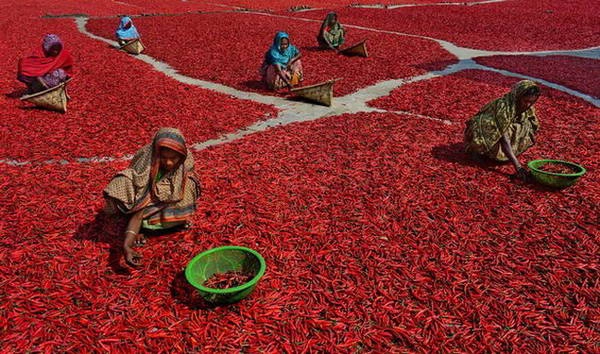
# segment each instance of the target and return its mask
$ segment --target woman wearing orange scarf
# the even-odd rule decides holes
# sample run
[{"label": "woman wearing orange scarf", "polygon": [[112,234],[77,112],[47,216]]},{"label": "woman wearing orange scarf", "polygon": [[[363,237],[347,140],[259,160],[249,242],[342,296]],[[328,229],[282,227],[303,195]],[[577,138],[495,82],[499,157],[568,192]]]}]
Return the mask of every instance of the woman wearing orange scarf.
[{"label": "woman wearing orange scarf", "polygon": [[142,148],[136,153],[131,162],[130,167],[118,173],[110,182],[104,191],[106,202],[105,211],[110,214],[118,213],[126,215],[129,220],[125,234],[124,249],[126,261],[133,265],[140,265],[141,256],[133,250],[133,247],[146,243],[143,235],[139,233],[142,228],[150,230],[161,230],[188,225],[196,209],[196,200],[200,193],[200,185],[195,176],[193,155],[189,153],[184,139],[179,130],[172,128],[161,128],[156,134],[152,143]]}]

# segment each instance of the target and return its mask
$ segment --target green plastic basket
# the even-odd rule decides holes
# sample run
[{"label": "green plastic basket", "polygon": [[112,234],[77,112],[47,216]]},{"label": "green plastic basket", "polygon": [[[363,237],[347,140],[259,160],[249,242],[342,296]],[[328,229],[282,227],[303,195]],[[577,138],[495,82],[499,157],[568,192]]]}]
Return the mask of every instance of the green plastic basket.
[{"label": "green plastic basket", "polygon": [[[187,281],[198,290],[201,295],[206,301],[217,305],[234,303],[248,296],[254,289],[256,285],[266,271],[266,264],[262,256],[257,252],[249,248],[238,246],[224,246],[205,251],[193,258],[186,267],[185,274]],[[223,273],[229,271],[239,271],[254,274],[254,277],[246,283],[236,287],[221,289],[209,288],[202,285],[215,273]]]},{"label": "green plastic basket", "polygon": [[[566,161],[549,159],[539,159],[528,162],[528,166],[531,172],[532,177],[539,183],[554,188],[561,189],[573,185],[580,177],[586,173],[586,169],[578,164]],[[576,170],[576,172],[569,174],[556,173],[544,171],[540,169],[545,163],[553,163],[566,165]]]}]

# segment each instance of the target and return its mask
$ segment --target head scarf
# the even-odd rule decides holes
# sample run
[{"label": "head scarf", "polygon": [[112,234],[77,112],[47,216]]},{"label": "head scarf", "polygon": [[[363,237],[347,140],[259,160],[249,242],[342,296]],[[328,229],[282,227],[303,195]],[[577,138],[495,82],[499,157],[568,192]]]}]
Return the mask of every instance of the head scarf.
[{"label": "head scarf", "polygon": [[[161,128],[155,135],[152,143],[141,148],[134,156],[128,169],[119,172],[111,181],[104,191],[105,196],[111,197],[119,202],[119,209],[126,213],[134,213],[150,205],[159,206],[180,201],[184,198],[185,184],[188,180],[188,175],[193,175],[194,162],[192,154],[188,154],[185,140],[180,131],[174,128]],[[161,179],[157,181],[157,177],[160,167],[160,148],[168,148],[177,152],[183,156],[183,161],[175,170],[164,173]]]},{"label": "head scarf", "polygon": [[[135,39],[140,38],[140,36],[130,17],[126,16],[120,19],[119,27],[117,28],[116,33],[116,37],[119,39]],[[131,26],[127,29],[124,27],[129,23],[131,23]]]},{"label": "head scarf", "polygon": [[513,123],[517,116],[518,103],[523,94],[532,87],[537,87],[536,83],[530,80],[523,80],[514,84],[509,92],[502,97],[486,105],[481,111],[493,110],[500,129],[503,133],[507,129],[509,125]]},{"label": "head scarf", "polygon": [[332,23],[334,18],[337,18],[337,14],[334,12],[329,12],[323,22],[321,26],[321,32],[325,31],[329,32],[333,34],[336,34],[343,30],[343,28],[341,24],[337,21],[334,23]]},{"label": "head scarf", "polygon": [[513,123],[522,116],[533,117],[535,120],[535,110],[533,106],[528,108],[525,112],[518,113],[518,104],[519,100],[526,91],[532,87],[538,87],[535,82],[528,80],[523,80],[514,84],[510,92],[499,98],[487,104],[472,118],[467,123],[467,127],[466,134],[469,136],[465,139],[470,141],[471,149],[478,152],[485,153],[491,150],[500,140]]},{"label": "head scarf", "polygon": [[42,41],[42,46],[43,52],[47,55],[51,48],[55,46],[59,46],[62,51],[63,44],[61,40],[57,35],[53,34],[49,34],[45,35]]},{"label": "head scarf", "polygon": [[337,14],[333,12],[328,13],[321,26],[319,34],[317,37],[317,39],[322,46],[325,47],[333,46],[337,48],[344,43],[344,37],[345,31],[342,25],[337,20],[334,24],[332,19],[337,18]]},{"label": "head scarf", "polygon": [[[41,53],[21,59],[18,63],[18,73],[21,75],[31,77],[37,77],[42,76],[55,70],[61,68],[70,75],[71,73],[73,59],[69,51],[64,48],[64,44],[56,34],[48,34],[44,36],[42,43],[42,49]],[[60,45],[61,49],[59,53],[56,57],[51,57],[47,54],[54,45]]]},{"label": "head scarf", "polygon": [[285,32],[278,32],[275,36],[271,47],[267,52],[265,57],[266,63],[270,65],[277,64],[285,66],[290,62],[292,58],[299,54],[299,50],[290,42],[286,50],[282,51],[280,49],[280,44],[282,39],[287,38],[289,42],[289,35]]}]

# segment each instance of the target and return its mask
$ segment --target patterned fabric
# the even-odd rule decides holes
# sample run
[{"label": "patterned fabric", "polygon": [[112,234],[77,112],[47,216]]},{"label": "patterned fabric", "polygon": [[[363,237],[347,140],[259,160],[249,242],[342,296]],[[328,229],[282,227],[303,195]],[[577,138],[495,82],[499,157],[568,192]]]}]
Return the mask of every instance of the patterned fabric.
[{"label": "patterned fabric", "polygon": [[56,70],[51,72],[45,75],[40,78],[46,87],[50,88],[53,87],[57,86],[68,78],[68,76],[64,70],[62,69],[58,69]]},{"label": "patterned fabric", "polygon": [[[115,33],[116,37],[120,40],[131,40],[140,38],[140,36],[130,17],[126,16],[121,18],[119,25]],[[129,28],[128,26],[129,23]]]},{"label": "patterned fabric", "polygon": [[500,141],[503,135],[507,136],[516,157],[535,144],[535,134],[540,127],[533,106],[517,115],[517,105],[524,92],[536,85],[533,81],[524,80],[515,84],[511,91],[502,97],[487,104],[473,117],[466,123],[465,138],[465,145],[466,151],[480,154],[499,161],[507,161],[508,157],[502,152]]},{"label": "patterned fabric", "polygon": [[[277,90],[286,87],[285,81],[281,78],[277,72],[275,65],[269,65],[264,69],[263,76],[264,81],[271,90]],[[294,86],[303,80],[303,70],[301,60],[297,60],[290,66],[284,70],[284,74],[287,75],[288,79]]]},{"label": "patterned fabric", "polygon": [[330,45],[336,48],[340,47],[344,43],[345,39],[344,40],[345,31],[343,27],[337,20],[337,14],[334,12],[330,12],[326,17],[323,22],[320,29],[319,35],[317,38],[320,46],[328,49]]},{"label": "patterned fabric", "polygon": [[[126,214],[133,214],[143,209],[144,225],[171,225],[187,221],[196,210],[196,201],[200,193],[200,186],[194,174],[194,162],[192,154],[188,154],[184,138],[178,130],[173,128],[161,128],[156,134],[152,143],[145,146],[136,153],[128,169],[119,172],[110,182],[104,191],[104,195],[107,203],[105,210],[108,213],[120,212]],[[184,162],[173,171],[164,173],[160,179],[156,178],[160,171],[159,153],[161,148],[168,148],[177,152],[184,156]]]},{"label": "patterned fabric", "polygon": [[282,39],[289,39],[289,35],[284,32],[278,32],[275,36],[273,43],[269,50],[266,52],[263,66],[276,64],[281,66],[286,67],[291,60],[300,53],[298,49],[290,42],[287,48],[283,52],[280,48],[280,44]]},{"label": "patterned fabric", "polygon": [[53,34],[46,34],[43,39],[42,46],[44,53],[47,54],[50,50],[52,47],[56,46],[63,47],[63,43],[59,37],[57,35]]}]

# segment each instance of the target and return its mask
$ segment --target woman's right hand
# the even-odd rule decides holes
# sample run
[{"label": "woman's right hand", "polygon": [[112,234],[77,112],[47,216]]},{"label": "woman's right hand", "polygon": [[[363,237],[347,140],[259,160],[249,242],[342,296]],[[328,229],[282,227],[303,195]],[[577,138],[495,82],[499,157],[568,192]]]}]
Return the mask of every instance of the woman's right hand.
[{"label": "woman's right hand", "polygon": [[528,181],[529,177],[529,171],[523,167],[521,166],[519,167],[518,167],[516,172],[515,177],[521,180],[522,181]]},{"label": "woman's right hand", "polygon": [[127,263],[133,266],[139,266],[141,263],[141,255],[134,251],[133,247],[139,246],[143,244],[142,241],[145,243],[145,239],[143,235],[138,233],[131,232],[127,231],[125,235],[125,239],[123,247],[125,255],[125,259]]},{"label": "woman's right hand", "polygon": [[141,265],[141,260],[142,256],[131,248],[130,247],[126,247],[124,248],[125,254],[125,259],[127,263],[133,266],[137,266]]}]

